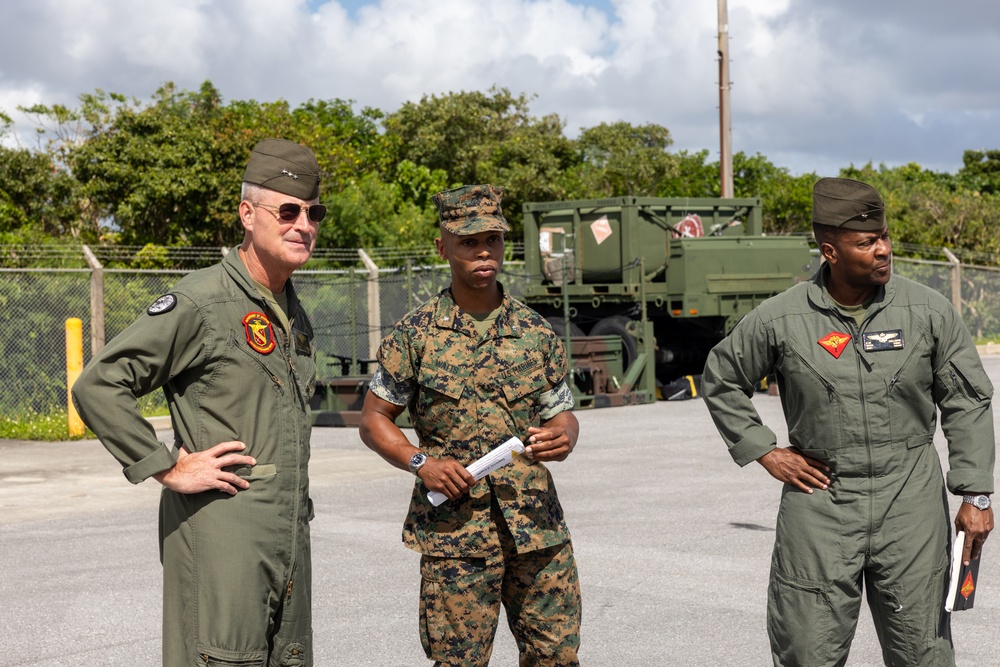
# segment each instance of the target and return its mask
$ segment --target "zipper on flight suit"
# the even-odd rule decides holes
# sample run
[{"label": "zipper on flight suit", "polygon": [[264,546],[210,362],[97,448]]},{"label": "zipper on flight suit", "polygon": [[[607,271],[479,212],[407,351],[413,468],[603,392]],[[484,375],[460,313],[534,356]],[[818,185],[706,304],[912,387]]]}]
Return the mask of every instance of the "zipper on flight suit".
[{"label": "zipper on flight suit", "polygon": [[868,503],[868,526],[866,530],[866,542],[864,551],[866,563],[871,556],[871,547],[872,529],[874,518],[874,495],[875,491],[874,476],[874,459],[872,450],[868,411],[868,402],[865,395],[861,351],[858,346],[858,338],[861,334],[863,326],[868,323],[871,318],[872,312],[867,313],[862,325],[858,325],[855,319],[848,317],[836,310],[839,319],[850,328],[852,335],[851,343],[855,351],[858,387],[862,410],[862,418],[864,425],[865,448],[868,459],[868,482],[869,486]]},{"label": "zipper on flight suit", "polygon": [[[281,319],[276,317],[270,303],[264,300],[263,306],[272,318],[277,320],[276,333],[281,343],[278,347],[288,366],[288,380],[293,387],[300,403],[304,405],[308,403],[302,393],[293,361],[293,327],[294,315],[287,317],[289,331],[285,331],[281,325]],[[295,459],[295,489],[299,489],[302,483],[301,472],[302,443],[297,441],[302,429],[298,422],[299,414],[295,413],[292,420],[296,441],[294,445]],[[293,521],[290,549],[291,562],[295,563],[298,557],[298,531],[297,527]],[[299,517],[304,510],[300,503],[300,495],[297,491],[294,495],[293,517]],[[286,589],[286,600],[291,597],[293,580],[289,579]],[[279,379],[272,374],[276,382],[283,386]]]},{"label": "zipper on flight suit", "polygon": [[888,391],[891,392],[898,381],[901,374],[909,362],[917,348],[917,346],[913,345],[904,359],[902,363],[889,380],[889,384]]}]

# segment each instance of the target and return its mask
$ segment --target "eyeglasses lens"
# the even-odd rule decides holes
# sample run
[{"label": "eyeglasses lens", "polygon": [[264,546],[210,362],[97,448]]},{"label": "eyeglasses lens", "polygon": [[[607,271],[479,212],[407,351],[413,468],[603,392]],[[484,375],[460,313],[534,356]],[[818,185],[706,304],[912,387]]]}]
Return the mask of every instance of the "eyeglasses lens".
[{"label": "eyeglasses lens", "polygon": [[[279,206],[278,210],[278,214],[281,220],[287,222],[292,222],[297,219],[303,207],[301,205],[292,203],[286,203]],[[306,208],[308,217],[311,221],[316,223],[320,222],[325,218],[327,210],[325,206],[320,204],[316,204]]]}]

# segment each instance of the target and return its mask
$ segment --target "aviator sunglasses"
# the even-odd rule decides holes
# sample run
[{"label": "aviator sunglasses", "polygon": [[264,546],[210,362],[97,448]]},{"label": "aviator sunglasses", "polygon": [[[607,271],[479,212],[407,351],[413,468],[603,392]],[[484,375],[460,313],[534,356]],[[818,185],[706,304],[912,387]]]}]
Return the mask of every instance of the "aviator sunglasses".
[{"label": "aviator sunglasses", "polygon": [[298,217],[301,211],[305,209],[309,220],[315,223],[319,223],[325,218],[327,211],[327,207],[320,204],[316,204],[309,206],[304,206],[294,203],[284,203],[278,206],[250,202],[254,205],[277,210],[277,217],[284,222],[294,222]]}]

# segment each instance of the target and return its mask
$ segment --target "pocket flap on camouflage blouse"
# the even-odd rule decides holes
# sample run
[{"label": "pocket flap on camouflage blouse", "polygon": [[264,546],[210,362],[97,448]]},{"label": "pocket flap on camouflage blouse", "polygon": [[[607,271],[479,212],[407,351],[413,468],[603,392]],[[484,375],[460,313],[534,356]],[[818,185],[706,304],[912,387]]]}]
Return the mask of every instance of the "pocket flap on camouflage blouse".
[{"label": "pocket flap on camouflage blouse", "polygon": [[507,401],[514,401],[538,391],[545,389],[548,385],[543,365],[540,364],[520,374],[513,374],[503,377],[499,381]]},{"label": "pocket flap on camouflage blouse", "polygon": [[[417,380],[421,386],[435,391],[455,399],[460,399],[464,391],[465,381],[460,369],[451,370],[434,366],[430,366],[425,363],[420,369]],[[456,374],[455,370],[460,372]]]}]

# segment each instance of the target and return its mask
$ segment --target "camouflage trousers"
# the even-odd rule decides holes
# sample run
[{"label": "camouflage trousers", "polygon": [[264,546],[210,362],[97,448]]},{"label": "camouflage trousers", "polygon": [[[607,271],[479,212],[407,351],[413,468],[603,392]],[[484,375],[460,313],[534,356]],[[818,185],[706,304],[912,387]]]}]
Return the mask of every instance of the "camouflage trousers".
[{"label": "camouflage trousers", "polygon": [[486,557],[454,558],[423,555],[421,561],[420,637],[427,657],[435,662],[436,667],[486,667],[489,662],[502,604],[520,653],[519,667],[578,667],[577,651],[580,641],[581,602],[578,578],[571,542],[519,555],[498,508],[494,504],[491,543],[496,545]]}]

